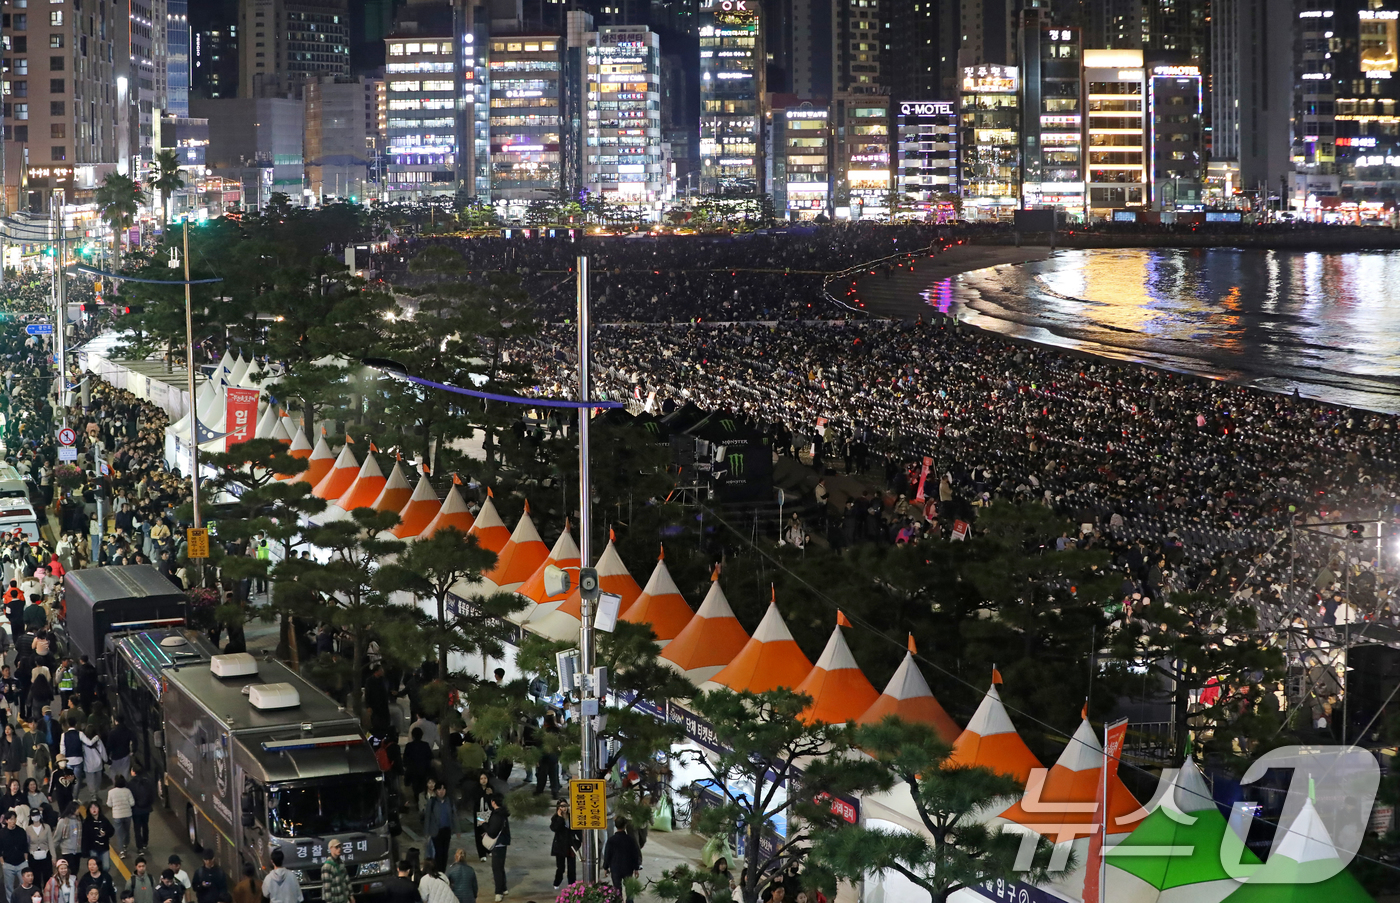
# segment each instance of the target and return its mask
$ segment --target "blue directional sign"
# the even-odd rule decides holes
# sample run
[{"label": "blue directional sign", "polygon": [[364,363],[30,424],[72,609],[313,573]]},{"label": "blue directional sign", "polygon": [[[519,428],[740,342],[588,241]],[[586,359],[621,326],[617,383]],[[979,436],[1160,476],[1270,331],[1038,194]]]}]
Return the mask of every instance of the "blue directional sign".
[{"label": "blue directional sign", "polygon": [[52,335],[54,331],[53,324],[30,324],[26,326],[26,333],[31,336],[38,335]]}]

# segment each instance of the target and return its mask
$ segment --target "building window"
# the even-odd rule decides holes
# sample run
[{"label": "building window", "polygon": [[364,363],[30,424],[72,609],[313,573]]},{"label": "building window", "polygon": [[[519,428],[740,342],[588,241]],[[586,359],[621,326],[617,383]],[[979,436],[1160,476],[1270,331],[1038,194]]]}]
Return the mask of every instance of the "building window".
[{"label": "building window", "polygon": [[18,58],[14,60],[14,75],[27,75],[28,73],[27,58]]},{"label": "building window", "polygon": [[49,90],[51,94],[64,94],[66,82],[64,79],[51,79]]},{"label": "building window", "polygon": [[404,45],[400,43],[389,44],[389,56],[400,56],[404,54]]},{"label": "building window", "polygon": [[65,146],[51,146],[51,161],[59,162],[66,160],[66,150]]},{"label": "building window", "polygon": [[62,56],[50,56],[50,71],[54,72],[65,71],[65,58]]},{"label": "building window", "polygon": [[51,139],[62,139],[66,138],[66,127],[64,123],[51,123]]},{"label": "building window", "polygon": [[28,103],[23,104],[14,104],[13,109],[14,113],[13,118],[17,120],[28,120]]},{"label": "building window", "polygon": [[17,35],[13,39],[13,48],[15,53],[23,53],[27,52],[27,36]]},{"label": "building window", "polygon": [[28,134],[28,126],[16,126],[14,129],[14,141],[22,143],[27,143],[29,135]]},{"label": "building window", "polygon": [[13,92],[15,97],[27,97],[27,81],[17,81],[13,83]]},{"label": "building window", "polygon": [[50,116],[65,116],[65,101],[50,101]]},{"label": "building window", "polygon": [[63,11],[51,11],[50,16],[50,25],[53,26],[60,27],[64,24],[63,19]]},{"label": "building window", "polygon": [[23,31],[27,29],[27,15],[23,14],[16,14],[12,16],[13,29],[19,31]]},{"label": "building window", "polygon": [[64,36],[60,34],[50,34],[50,47],[55,49],[64,47]]}]

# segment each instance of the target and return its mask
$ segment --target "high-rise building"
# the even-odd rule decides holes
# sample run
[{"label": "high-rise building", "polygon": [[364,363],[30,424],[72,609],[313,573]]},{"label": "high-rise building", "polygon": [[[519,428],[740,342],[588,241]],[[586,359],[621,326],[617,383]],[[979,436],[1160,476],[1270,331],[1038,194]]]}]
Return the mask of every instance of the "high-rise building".
[{"label": "high-rise building", "polygon": [[926,0],[894,0],[890,2],[889,57],[891,64],[887,80],[894,98],[947,98],[956,96],[958,86],[959,8],[957,4]]},{"label": "high-rise building", "polygon": [[832,132],[828,103],[823,99],[806,100],[792,95],[774,95],[770,101],[771,119],[767,132],[769,143],[765,157],[771,169],[768,180],[772,193],[774,210],[780,218],[792,220],[810,220],[819,215],[832,216]]},{"label": "high-rise building", "polygon": [[985,64],[1002,66],[1015,65],[1015,0],[957,0],[957,33],[961,38],[958,48],[957,64],[959,71],[964,72],[967,68]]},{"label": "high-rise building", "polygon": [[497,35],[494,28],[489,49],[491,200],[498,205],[504,205],[508,216],[519,216],[531,202],[552,200],[563,189],[564,87],[562,77],[563,41],[558,35]]},{"label": "high-rise building", "polygon": [[1293,59],[1295,16],[1280,14],[1278,0],[1213,0],[1211,15],[1211,55],[1212,77],[1208,85],[1212,115],[1212,145],[1209,166],[1211,189],[1217,199],[1230,202],[1240,190],[1261,203],[1279,192],[1292,176],[1291,153],[1294,78]]},{"label": "high-rise building", "polygon": [[189,9],[189,23],[191,47],[190,92],[196,96],[206,98],[226,98],[236,96],[239,87],[238,0],[202,0]]},{"label": "high-rise building", "polygon": [[667,176],[663,171],[660,111],[660,37],[643,25],[606,25],[583,36],[583,70],[579,85],[582,91],[580,144],[582,188],[592,196],[620,203],[654,205],[663,198]]},{"label": "high-rise building", "polygon": [[156,129],[162,111],[166,105],[167,56],[165,51],[167,20],[166,0],[131,0],[127,15],[130,58],[126,73],[129,80],[129,91],[135,102],[126,121],[119,123],[120,171],[139,178],[154,158]]},{"label": "high-rise building", "polygon": [[1334,58],[1333,44],[1340,48],[1341,17],[1336,16],[1336,0],[1294,0],[1293,5],[1296,21],[1293,48],[1295,90],[1293,100],[1293,130],[1292,153],[1295,177],[1289,189],[1295,207],[1309,197],[1334,197],[1340,194],[1340,178],[1336,165],[1336,109],[1338,60]]},{"label": "high-rise building", "polygon": [[344,77],[349,75],[349,20],[347,0],[241,0],[239,22],[240,78],[239,97],[285,96],[289,91],[300,96],[300,85],[308,79],[323,76]]},{"label": "high-rise building", "polygon": [[1187,65],[1173,66],[1153,66],[1148,75],[1148,147],[1149,202],[1160,211],[1199,207],[1204,201],[1206,152],[1203,127],[1204,92],[1202,75],[1198,67]]},{"label": "high-rise building", "polygon": [[377,92],[368,89],[364,81],[323,77],[305,82],[305,128],[304,151],[307,182],[313,198],[320,202],[328,198],[367,199],[371,142],[366,140],[374,136],[367,129],[368,123],[377,121],[377,116],[367,107],[370,102],[377,102]]},{"label": "high-rise building", "polygon": [[126,74],[128,57],[126,9],[111,3],[97,5],[71,0],[21,6],[12,0],[4,4],[5,18],[0,28],[4,51],[4,79],[9,83],[3,109],[5,209],[27,209],[45,213],[52,193],[62,190],[69,203],[90,197],[89,192],[122,161],[118,126],[131,102],[129,78]]},{"label": "high-rise building", "polygon": [[1087,102],[1088,186],[1090,216],[1097,218],[1110,217],[1114,209],[1143,206],[1147,195],[1147,172],[1145,124],[1146,80],[1142,51],[1138,49],[1087,49],[1083,51],[1085,89]]},{"label": "high-rise building", "polygon": [[189,98],[191,87],[191,67],[192,47],[188,5],[190,0],[153,0],[164,3],[165,11],[163,86],[161,91],[165,100],[164,111],[179,117],[189,117]]},{"label": "high-rise building", "polygon": [[1080,30],[1053,24],[1045,9],[1023,10],[1018,36],[1018,55],[1021,60],[1021,133],[1022,197],[1025,208],[1055,208],[1078,220],[1085,216],[1084,138]]},{"label": "high-rise building", "polygon": [[1017,67],[987,64],[964,68],[960,93],[960,181],[963,214],[969,221],[1008,219],[1020,203],[1020,77]]},{"label": "high-rise building", "polygon": [[763,106],[766,78],[762,17],[756,0],[702,0],[699,31],[700,53],[701,101],[700,145],[702,194],[715,194],[724,192],[755,193],[762,192],[765,112]]},{"label": "high-rise building", "polygon": [[932,217],[940,221],[954,219],[956,215],[954,199],[958,194],[958,116],[955,101],[932,100],[898,101],[895,108],[897,128],[896,188],[901,198],[910,203],[921,217]]},{"label": "high-rise building", "polygon": [[[1382,218],[1381,207],[1400,193],[1400,38],[1400,4],[1392,0],[1353,0],[1336,4],[1336,35],[1341,38],[1334,53],[1336,82],[1335,135],[1336,168],[1349,206],[1336,210],[1352,221],[1372,221]],[[1310,199],[1304,195],[1304,206]]]},{"label": "high-rise building", "polygon": [[459,187],[458,154],[461,147],[457,98],[461,80],[455,33],[456,20],[452,3],[413,3],[403,10],[386,40],[386,75],[385,75],[387,166],[385,187],[391,199],[412,199],[441,194],[454,194]]},{"label": "high-rise building", "polygon": [[263,209],[274,193],[286,195],[294,204],[303,201],[305,109],[302,99],[239,97],[226,99],[194,99],[191,105],[194,118],[208,121],[208,144],[205,157],[212,174],[239,184],[242,205],[246,209]]}]

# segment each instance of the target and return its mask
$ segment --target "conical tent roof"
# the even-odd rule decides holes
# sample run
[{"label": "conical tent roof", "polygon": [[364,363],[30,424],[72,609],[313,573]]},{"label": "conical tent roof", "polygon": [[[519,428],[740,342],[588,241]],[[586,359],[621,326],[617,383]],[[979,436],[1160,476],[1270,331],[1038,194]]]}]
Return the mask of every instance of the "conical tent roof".
[{"label": "conical tent roof", "polygon": [[862,724],[874,724],[893,714],[906,721],[926,724],[934,728],[941,739],[950,744],[954,743],[962,732],[933,695],[914,659],[912,652],[906,652],[905,657],[882,693],[857,720]]},{"label": "conical tent roof", "polygon": [[702,689],[713,689],[719,686],[725,686],[738,692],[746,691],[758,693],[781,687],[794,688],[801,684],[813,666],[794,641],[775,603],[771,601],[764,617],[744,648],[725,668],[714,676]]},{"label": "conical tent roof", "polygon": [[348,512],[360,507],[372,507],[387,482],[372,451],[366,457],[353,483],[336,501],[335,506]]},{"label": "conical tent roof", "polygon": [[580,562],[580,553],[567,524],[561,533],[546,559],[526,581],[516,590],[517,594],[530,600],[534,605],[510,617],[519,624],[530,618],[537,606],[548,604],[552,610],[567,597],[567,592],[552,596],[547,593],[544,586],[545,568],[552,566],[569,571],[571,587],[577,585]]},{"label": "conical tent roof", "polygon": [[1312,801],[1308,800],[1262,867],[1225,899],[1226,903],[1371,903],[1372,899],[1352,874],[1340,863],[1336,848]]},{"label": "conical tent roof", "polygon": [[323,435],[318,440],[310,454],[306,456],[308,463],[307,469],[291,477],[292,481],[310,483],[314,488],[334,467],[336,456],[327,443]]},{"label": "conical tent roof", "polygon": [[258,421],[255,428],[254,437],[260,439],[271,438],[273,429],[278,420],[277,410],[275,405],[267,404],[264,411]]},{"label": "conical tent roof", "polygon": [[666,567],[663,552],[658,561],[648,582],[634,604],[619,619],[631,622],[650,624],[659,644],[664,647],[680,633],[695,615],[680,593]]},{"label": "conical tent roof", "polygon": [[[616,551],[611,535],[610,540],[599,558],[595,567],[598,573],[600,592],[621,596],[620,614],[628,611],[640,595],[641,590]],[[576,584],[558,610],[561,614],[571,616],[577,621],[581,614],[581,596]]]},{"label": "conical tent roof", "polygon": [[856,663],[838,625],[834,628],[821,656],[800,684],[794,690],[812,697],[812,705],[799,716],[804,723],[840,724],[858,719],[875,701],[879,695]]},{"label": "conical tent roof", "polygon": [[[1095,803],[1105,754],[1095,731],[1086,718],[1082,722],[1054,766],[1049,770],[1037,795],[1040,804],[1034,812],[1027,812],[1020,800],[1001,813],[1001,817],[1028,826],[1077,825],[1094,823],[1098,816],[1094,812],[1071,811],[1043,811],[1043,805],[1057,803],[1078,804]],[[1130,833],[1145,815],[1140,805],[1116,774],[1110,779],[1107,808],[1109,837]]]},{"label": "conical tent roof", "polygon": [[[205,379],[196,394],[193,409],[197,411],[202,411],[217,393],[217,388]],[[187,436],[189,428],[189,410],[186,414],[168,427],[178,436]]]},{"label": "conical tent roof", "polygon": [[237,385],[241,387],[250,388],[260,388],[263,381],[263,370],[260,364],[255,360],[251,360]]},{"label": "conical tent roof", "polygon": [[387,480],[371,506],[376,511],[391,511],[398,513],[407,505],[413,494],[413,488],[407,480],[400,462],[396,461]]},{"label": "conical tent roof", "polygon": [[452,527],[464,534],[469,533],[475,521],[454,483],[434,517],[418,536],[418,538],[429,538],[441,530]]},{"label": "conical tent roof", "polygon": [[247,371],[249,365],[248,361],[244,359],[240,353],[231,367],[231,372],[227,379],[227,383],[232,386],[239,386]]},{"label": "conical tent roof", "polygon": [[[1222,842],[1229,825],[1210,797],[1209,790],[1194,763],[1188,759],[1182,769],[1174,772],[1154,811],[1127,837],[1107,851],[1104,899],[1118,903],[1219,903],[1240,886],[1221,865]],[[1243,847],[1243,863],[1256,865],[1259,859]],[[1191,850],[1190,854],[1176,855],[1173,851]]]},{"label": "conical tent roof", "polygon": [[701,606],[689,622],[661,653],[660,659],[683,673],[694,683],[702,683],[719,672],[743,650],[749,638],[734,614],[718,582],[715,578]]},{"label": "conical tent roof", "polygon": [[292,437],[286,430],[286,426],[282,418],[277,418],[274,423],[269,436],[267,437],[284,444],[291,445]]},{"label": "conical tent roof", "polygon": [[309,458],[312,454],[313,448],[306,436],[304,431],[299,426],[296,430],[295,435],[291,437],[291,444],[288,450],[289,455],[296,458]]},{"label": "conical tent roof", "polygon": [[316,497],[331,501],[335,501],[348,491],[359,473],[360,466],[348,442],[341,450],[329,472],[316,485],[312,493]]},{"label": "conical tent roof", "polygon": [[527,504],[521,517],[504,548],[500,550],[496,566],[484,576],[485,580],[504,592],[512,592],[527,580],[548,556],[549,550],[540,538],[531,518]]},{"label": "conical tent roof", "polygon": [[986,767],[1024,783],[1033,769],[1043,767],[1020,737],[1006,712],[994,682],[970,722],[953,744],[953,751],[946,761],[949,766]]},{"label": "conical tent roof", "polygon": [[399,512],[400,523],[388,532],[396,539],[411,539],[420,535],[433,520],[442,506],[427,476],[425,475],[420,478],[409,499]]},{"label": "conical tent roof", "polygon": [[500,555],[511,538],[511,532],[499,516],[492,497],[489,495],[477,514],[470,533],[477,538],[479,546]]}]

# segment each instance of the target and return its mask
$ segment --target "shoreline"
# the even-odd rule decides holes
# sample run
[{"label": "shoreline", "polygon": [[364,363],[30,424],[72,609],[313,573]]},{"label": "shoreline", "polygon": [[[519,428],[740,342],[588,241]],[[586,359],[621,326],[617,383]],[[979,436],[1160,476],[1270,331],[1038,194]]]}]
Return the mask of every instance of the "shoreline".
[{"label": "shoreline", "polygon": [[[921,317],[930,318],[949,312],[962,314],[958,325],[1011,343],[1028,345],[1091,361],[1122,366],[1139,366],[1177,375],[1285,397],[1299,397],[1310,402],[1334,408],[1397,416],[1397,410],[1349,403],[1318,395],[1327,387],[1272,374],[1238,372],[1238,376],[1212,375],[1161,360],[1147,359],[1116,347],[1063,337],[1045,325],[1028,326],[1015,320],[1000,320],[966,307],[965,300],[950,288],[947,297],[937,300],[923,297],[936,283],[973,272],[1046,260],[1052,252],[1048,245],[1012,247],[995,244],[969,244],[953,247],[936,256],[915,261],[913,269],[898,270],[887,279],[880,271],[857,280],[857,295],[869,316],[912,322]],[[1077,343],[1080,347],[1018,334],[967,320],[968,311],[974,319],[983,318],[1025,331],[1036,331]],[[1262,379],[1287,379],[1294,384],[1294,392],[1258,384]],[[1067,249],[1058,243],[1054,250]]]}]

